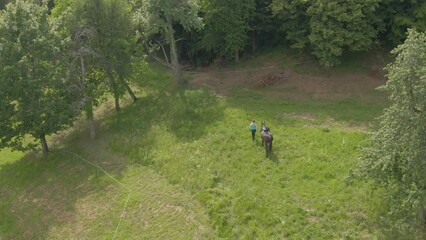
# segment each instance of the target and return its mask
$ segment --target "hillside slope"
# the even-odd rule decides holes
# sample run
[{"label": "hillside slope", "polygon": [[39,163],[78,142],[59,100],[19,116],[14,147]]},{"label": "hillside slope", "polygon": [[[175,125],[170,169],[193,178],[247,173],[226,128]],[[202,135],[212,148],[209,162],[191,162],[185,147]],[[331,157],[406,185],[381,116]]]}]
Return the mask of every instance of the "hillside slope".
[{"label": "hillside slope", "polygon": [[[286,59],[277,60],[266,54],[232,67],[212,67],[187,73],[189,86],[177,87],[164,70],[158,70],[153,79],[141,79],[140,101],[127,106],[119,113],[101,114],[98,118],[100,130],[97,141],[89,141],[84,123],[56,137],[57,143],[47,162],[32,152],[24,157],[1,153],[10,160],[2,160],[0,167],[0,239],[62,238],[102,239],[115,237],[119,239],[267,239],[364,239],[409,237],[413,240],[422,236],[417,233],[390,233],[379,219],[386,207],[381,197],[381,190],[371,191],[367,183],[350,182],[344,181],[356,163],[360,148],[368,143],[366,132],[368,124],[379,115],[386,104],[385,98],[373,89],[384,81],[365,71],[340,70],[335,72],[316,72],[315,66],[290,64]],[[266,158],[259,137],[252,143],[248,127],[252,119],[266,121],[274,136],[272,157]],[[80,157],[98,165],[112,177],[84,161]],[[113,109],[112,105],[106,104],[105,109]],[[271,62],[277,65],[267,69]],[[78,153],[79,158],[69,152]]]}]

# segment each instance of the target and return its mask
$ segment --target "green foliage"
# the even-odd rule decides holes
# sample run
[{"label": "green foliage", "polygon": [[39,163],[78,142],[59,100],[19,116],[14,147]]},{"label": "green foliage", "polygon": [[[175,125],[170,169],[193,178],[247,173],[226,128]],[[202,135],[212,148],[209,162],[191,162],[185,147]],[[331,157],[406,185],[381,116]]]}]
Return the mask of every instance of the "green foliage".
[{"label": "green foliage", "polygon": [[165,33],[167,26],[167,18],[170,17],[175,22],[180,24],[187,30],[194,29],[198,29],[202,27],[201,19],[198,17],[199,5],[199,0],[132,0],[131,3],[134,10],[134,19],[140,26],[141,34],[151,35],[157,33]]},{"label": "green foliage", "polygon": [[375,27],[375,10],[378,5],[378,0],[358,0],[341,2],[337,0],[333,1],[328,0],[326,1],[316,1],[309,7],[307,12],[310,17],[310,33],[308,37],[313,50],[312,52],[319,60],[321,64],[327,67],[333,66],[340,63],[339,59],[344,51],[364,51],[370,49],[377,34]]},{"label": "green foliage", "polygon": [[381,127],[372,135],[371,146],[365,149],[359,169],[359,175],[372,180],[378,185],[386,188],[386,195],[389,201],[388,218],[397,229],[411,229],[415,231],[424,228],[426,213],[426,147],[426,56],[426,33],[419,33],[413,30],[409,30],[408,39],[391,53],[397,55],[395,61],[387,66],[389,80],[383,88],[390,93],[389,99],[392,105],[387,109],[381,119]]},{"label": "green foliage", "polygon": [[95,0],[86,2],[86,14],[85,19],[81,20],[86,22],[86,24],[94,29],[96,33],[92,46],[97,52],[99,54],[98,59],[100,65],[105,65],[105,69],[109,69],[123,76],[130,63],[130,48],[133,28],[130,16],[130,9],[128,5],[125,1],[111,0]]},{"label": "green foliage", "polygon": [[10,0],[1,0],[0,3],[0,10],[4,9],[6,5],[9,1]]},{"label": "green foliage", "polygon": [[276,45],[282,41],[282,37],[280,33],[279,28],[281,24],[278,20],[273,14],[270,6],[273,0],[255,0],[255,7],[253,13],[249,18],[250,31],[249,35],[250,35],[252,39],[252,52],[256,51],[259,47],[266,46],[272,46]]},{"label": "green foliage", "polygon": [[426,2],[419,0],[402,1],[400,0],[380,0],[380,7],[377,12],[377,15],[382,19],[383,37],[390,42],[395,45],[402,43],[406,37],[406,33],[408,28],[414,28],[420,31],[426,31]]},{"label": "green foliage", "polygon": [[55,24],[49,21],[47,6],[34,4],[29,1],[18,0],[15,4],[9,4],[5,11],[0,12],[0,124],[0,133],[1,147],[9,146],[15,149],[24,149],[31,148],[35,146],[25,141],[28,135],[36,139],[44,138],[44,136],[57,132],[73,122],[74,112],[70,105],[71,101],[69,93],[64,81],[66,65],[65,57],[61,54],[63,47],[55,28]]},{"label": "green foliage", "polygon": [[328,67],[333,66],[340,63],[339,59],[344,51],[362,51],[370,49],[378,31],[376,27],[378,21],[375,16],[375,11],[378,6],[378,0],[339,1],[335,0],[329,1],[316,0],[306,1],[302,0],[289,2],[280,0],[273,1],[274,12],[283,20],[283,29],[287,34],[287,39],[293,43],[292,47],[300,49],[308,49],[317,57],[322,65]]},{"label": "green foliage", "polygon": [[[179,55],[176,43],[175,30],[174,25],[178,24],[186,30],[195,29],[199,29],[203,26],[201,20],[198,16],[199,6],[199,0],[134,0],[130,2],[134,12],[134,20],[137,26],[139,38],[139,41],[143,42],[147,51],[152,57],[170,68],[174,71],[176,80],[181,84],[185,83],[179,60]],[[160,48],[164,58],[157,57],[154,52],[159,50]],[[166,43],[169,45],[169,52],[167,54],[163,44]]]},{"label": "green foliage", "polygon": [[310,46],[308,37],[310,33],[310,18],[307,12],[308,9],[312,3],[312,1],[298,0],[292,1],[276,0],[272,0],[272,10],[283,23],[281,29],[283,31],[286,33],[286,38],[292,43],[292,47],[298,49],[304,49]]},{"label": "green foliage", "polygon": [[[176,34],[178,39],[186,39],[180,42],[180,50],[182,58],[188,57],[193,66],[204,66],[213,62],[219,57],[234,57],[237,53],[241,55],[245,53],[251,49],[251,54],[261,48],[275,46],[282,43],[282,34],[277,31],[280,25],[279,21],[273,15],[270,6],[272,0],[238,1],[222,1],[223,5],[218,1],[210,1],[206,0],[202,1],[200,14],[203,18],[205,26],[201,31],[187,31],[177,28]],[[244,4],[245,8],[233,7],[238,4]],[[232,38],[224,39],[224,36],[235,36]],[[244,19],[240,18],[242,14],[245,14]],[[231,49],[231,45],[239,51]],[[213,5],[219,5],[214,8]]]},{"label": "green foliage", "polygon": [[255,0],[237,0],[233,1],[219,0],[205,0],[203,3],[203,7],[205,27],[203,34],[203,42],[207,49],[215,52],[220,56],[228,57],[238,55],[247,46],[249,38],[248,37],[248,32],[250,31],[249,18],[253,14],[255,7]]},{"label": "green foliage", "polygon": [[104,0],[87,1],[86,9],[87,13],[86,17],[87,25],[93,28],[96,33],[94,37],[92,48],[98,53],[97,59],[100,66],[104,71],[109,81],[108,85],[113,95],[117,98],[123,94],[125,90],[124,81],[130,71],[131,65],[131,44],[133,29],[130,12],[130,8],[126,1],[114,0],[110,1]]},{"label": "green foliage", "polygon": [[115,96],[117,109],[119,109],[119,98],[126,90],[133,95],[127,81],[132,71],[131,66],[132,58],[131,53],[134,43],[134,34],[133,23],[131,19],[130,8],[126,2],[101,0],[91,1],[65,1],[57,0],[55,9],[53,9],[53,17],[63,20],[65,28],[61,30],[64,38],[71,38],[68,48],[70,61],[71,84],[80,96],[80,103],[89,115],[92,110],[92,105],[96,106],[106,92],[110,92]]}]

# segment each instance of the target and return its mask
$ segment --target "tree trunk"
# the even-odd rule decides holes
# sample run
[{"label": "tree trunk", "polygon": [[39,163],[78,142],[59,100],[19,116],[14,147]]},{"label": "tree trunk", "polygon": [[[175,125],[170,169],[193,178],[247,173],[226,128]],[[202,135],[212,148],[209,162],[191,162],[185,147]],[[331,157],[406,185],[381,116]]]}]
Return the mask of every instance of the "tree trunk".
[{"label": "tree trunk", "polygon": [[182,72],[178,57],[175,39],[174,36],[174,32],[173,28],[172,19],[169,15],[167,18],[167,30],[169,38],[170,44],[170,50],[171,60],[173,67],[176,79],[179,83],[183,85],[185,83]]},{"label": "tree trunk", "polygon": [[88,122],[90,134],[90,138],[93,140],[96,138],[96,134],[94,122],[93,117],[89,118],[88,117]]},{"label": "tree trunk", "polygon": [[81,79],[81,85],[82,91],[84,94],[84,101],[87,101],[89,98],[89,102],[86,102],[85,105],[86,114],[88,122],[90,135],[90,137],[93,141],[96,137],[96,134],[94,122],[93,117],[93,103],[92,98],[90,98],[87,95],[85,91],[85,75],[86,73],[84,59],[83,55],[80,55],[81,65],[82,76]]},{"label": "tree trunk", "polygon": [[49,151],[49,150],[45,136],[45,134],[42,134],[40,137],[41,144],[42,148],[43,157],[46,158]]},{"label": "tree trunk", "polygon": [[257,49],[257,44],[256,31],[253,31],[252,38],[252,53],[256,53],[255,52]]},{"label": "tree trunk", "polygon": [[115,106],[116,112],[119,112],[120,110],[119,97],[115,94],[114,93],[115,102]]},{"label": "tree trunk", "polygon": [[90,137],[93,141],[96,137],[96,132],[94,123],[93,112],[93,103],[91,99],[90,102],[86,103],[86,116],[88,121],[90,136]]},{"label": "tree trunk", "polygon": [[134,103],[135,102],[137,101],[137,98],[134,93],[130,87],[124,80],[121,76],[120,78],[120,81],[126,89],[128,93],[131,97]]},{"label": "tree trunk", "polygon": [[81,68],[81,74],[82,74],[80,82],[81,86],[80,86],[82,91],[84,94],[85,95],[86,95],[85,90],[85,76],[86,72],[84,58],[82,54],[80,54]]},{"label": "tree trunk", "polygon": [[239,61],[239,54],[238,50],[235,54],[235,62],[238,63]]},{"label": "tree trunk", "polygon": [[118,86],[116,82],[115,81],[113,74],[110,70],[107,70],[107,73],[111,83],[111,88],[113,92],[115,103],[115,108],[118,113],[120,111],[119,96]]}]

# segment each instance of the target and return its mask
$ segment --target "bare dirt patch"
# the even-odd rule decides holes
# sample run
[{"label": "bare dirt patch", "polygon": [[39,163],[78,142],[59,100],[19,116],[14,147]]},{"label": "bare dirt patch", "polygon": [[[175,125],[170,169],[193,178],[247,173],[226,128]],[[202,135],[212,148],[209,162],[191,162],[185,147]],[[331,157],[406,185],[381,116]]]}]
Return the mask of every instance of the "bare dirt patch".
[{"label": "bare dirt patch", "polygon": [[[198,72],[193,74],[190,81],[190,84],[197,87],[207,86],[216,94],[228,96],[232,87],[239,86],[255,89],[267,89],[275,97],[297,98],[309,96],[314,99],[324,99],[335,100],[353,97],[364,98],[370,97],[376,88],[385,84],[383,69],[377,67],[367,72],[336,73],[331,70],[320,75],[311,75],[297,72],[291,69],[277,66],[272,63],[264,63],[269,67],[247,68],[227,68],[219,70],[212,68],[205,68]],[[310,67],[307,63],[306,66],[300,66],[300,69],[305,69],[308,74]]]},{"label": "bare dirt patch", "polygon": [[284,116],[293,118],[297,118],[312,122],[318,120],[315,116],[314,114],[308,113],[297,113],[299,114],[291,113],[284,113]]}]

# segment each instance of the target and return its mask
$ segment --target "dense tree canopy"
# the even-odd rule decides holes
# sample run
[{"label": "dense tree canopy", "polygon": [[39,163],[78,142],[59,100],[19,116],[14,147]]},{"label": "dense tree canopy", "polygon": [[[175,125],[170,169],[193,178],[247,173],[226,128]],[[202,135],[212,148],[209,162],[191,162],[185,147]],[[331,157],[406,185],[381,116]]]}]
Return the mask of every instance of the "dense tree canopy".
[{"label": "dense tree canopy", "polygon": [[326,1],[292,1],[274,0],[274,12],[283,20],[283,25],[282,29],[287,33],[287,39],[291,41],[293,48],[306,49],[312,52],[319,60],[322,65],[327,66],[333,66],[339,63],[339,58],[344,51],[361,51],[370,49],[378,31],[376,27],[378,19],[375,16],[375,11],[378,7],[379,0],[369,0],[343,1],[332,0]]},{"label": "dense tree canopy", "polygon": [[250,30],[249,35],[251,39],[251,51],[255,52],[259,46],[273,46],[281,42],[283,37],[280,33],[279,28],[281,24],[277,18],[273,15],[271,7],[272,0],[255,0],[255,7],[252,13],[249,17],[249,22]]},{"label": "dense tree canopy", "polygon": [[61,54],[61,41],[55,33],[54,25],[49,20],[47,6],[34,4],[27,1],[19,0],[14,4],[8,4],[6,10],[0,13],[0,119],[0,133],[1,147],[7,146],[18,149],[35,147],[27,142],[25,137],[30,136],[41,141],[44,155],[48,150],[45,136],[62,129],[73,121],[73,112],[70,106],[70,101],[65,82],[65,68],[63,58]]},{"label": "dense tree canopy", "polygon": [[[389,42],[395,46],[404,40],[407,28],[414,28],[422,31],[426,31],[426,2],[419,0],[358,0],[352,1],[296,0],[292,1],[282,0],[239,0],[233,1],[211,0],[175,0],[171,1],[157,0],[133,0],[121,2],[119,6],[128,3],[132,6],[131,12],[128,11],[122,14],[132,14],[136,27],[141,41],[146,43],[143,47],[150,52],[152,56],[159,60],[158,55],[163,55],[162,62],[173,69],[179,82],[183,82],[180,59],[190,58],[193,63],[201,62],[208,63],[219,57],[237,57],[242,54],[246,54],[263,47],[290,43],[292,47],[311,54],[316,57],[323,66],[333,66],[339,64],[341,56],[344,52],[366,51],[372,48],[374,43],[384,43]],[[51,0],[47,2],[54,12],[65,8],[75,1]],[[4,7],[7,2],[15,2],[12,0],[1,0],[0,8]],[[103,5],[114,4],[118,6],[116,1],[105,1]],[[31,0],[40,4],[43,0]],[[103,3],[98,1],[82,1],[87,3],[94,2]],[[204,29],[200,31],[203,21],[205,25]],[[127,24],[122,26],[131,27]]]},{"label": "dense tree canopy", "polygon": [[251,15],[253,15],[255,7],[255,0],[237,0],[233,1],[221,0],[205,0],[203,3],[203,9],[205,13],[204,19],[205,23],[204,36],[203,42],[207,49],[213,51],[219,55],[227,57],[234,56],[237,62],[238,61],[239,55],[245,48],[249,42],[248,32],[250,31],[249,19]]},{"label": "dense tree canopy", "polygon": [[381,0],[379,9],[376,12],[376,17],[382,21],[380,30],[383,31],[382,38],[386,39],[394,44],[399,44],[403,42],[406,37],[407,28],[414,28],[420,31],[426,31],[426,1],[418,0],[410,0],[406,1],[396,0]]},{"label": "dense tree canopy", "polygon": [[104,71],[108,79],[108,85],[115,98],[116,111],[120,110],[119,99],[126,89],[132,97],[135,102],[136,100],[135,96],[125,80],[126,74],[131,65],[130,47],[131,35],[133,31],[129,6],[125,2],[117,0],[92,0],[85,3],[85,11],[86,15],[83,21],[88,26],[94,29],[95,33],[92,48],[96,49],[98,64]]},{"label": "dense tree canopy", "polygon": [[[199,29],[202,27],[202,22],[198,15],[199,7],[199,0],[132,0],[131,4],[133,8],[135,21],[138,25],[138,31],[141,37],[141,41],[145,42],[145,46],[150,53],[160,46],[164,55],[164,59],[156,58],[157,59],[167,66],[173,69],[177,81],[182,84],[184,83],[183,75],[179,60],[179,55],[176,44],[175,30],[174,25],[178,24],[186,30]],[[167,55],[162,42],[163,38],[169,46],[169,54]]]},{"label": "dense tree canopy", "polygon": [[1,0],[0,3],[0,9],[4,9],[5,7],[5,5],[9,2],[6,0]]},{"label": "dense tree canopy", "polygon": [[396,60],[387,67],[389,80],[383,88],[390,93],[389,99],[392,103],[381,118],[381,127],[373,136],[370,147],[366,148],[362,160],[359,173],[363,176],[372,180],[379,185],[385,187],[390,201],[389,215],[397,227],[410,227],[414,229],[419,225],[426,223],[426,134],[426,32],[421,33],[411,30],[405,43],[397,47],[392,53],[396,55]]}]

